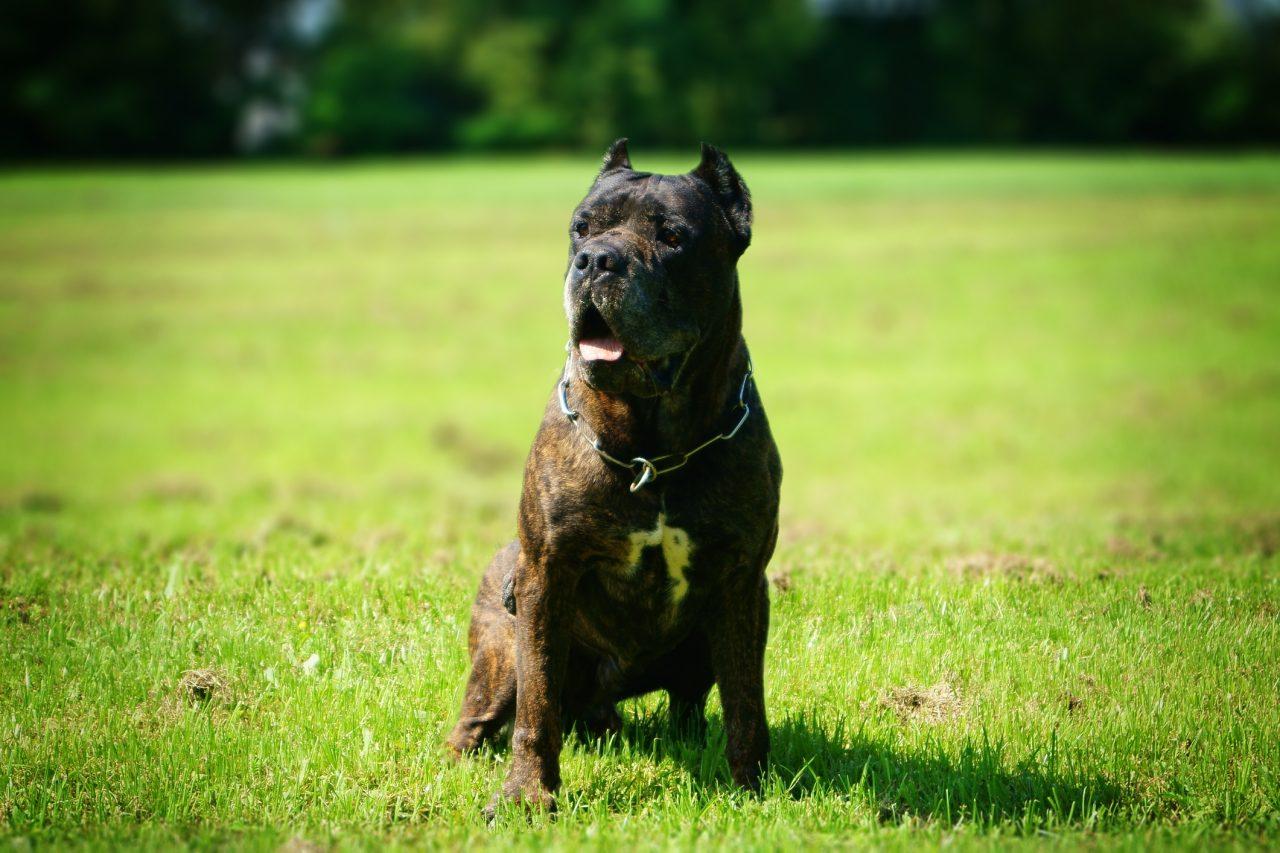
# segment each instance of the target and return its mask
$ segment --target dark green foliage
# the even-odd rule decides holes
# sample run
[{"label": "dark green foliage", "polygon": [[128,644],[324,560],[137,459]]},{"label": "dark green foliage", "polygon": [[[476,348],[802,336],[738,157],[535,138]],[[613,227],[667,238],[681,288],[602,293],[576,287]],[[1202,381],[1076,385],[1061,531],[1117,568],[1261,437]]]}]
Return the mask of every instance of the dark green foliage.
[{"label": "dark green foliage", "polygon": [[1120,143],[1133,139],[1176,142],[1216,135],[1211,117],[1202,114],[1214,100],[1219,86],[1227,85],[1214,61],[1231,50],[1226,23],[1216,18],[1203,0],[1074,0],[1070,3],[1048,3],[1031,0],[981,0],[943,3],[932,21],[932,39],[941,61],[939,70],[951,83],[938,88],[944,98],[938,117],[944,137],[975,141]]},{"label": "dark green foliage", "polygon": [[[243,151],[349,154],[457,148],[597,147],[624,133],[640,144],[687,145],[703,138],[733,146],[1003,144],[1268,144],[1280,139],[1280,7],[1265,0],[940,0],[930,2],[763,0],[626,0],[614,3],[386,0],[330,5],[324,0],[78,0],[59,4],[10,0],[0,32],[1,156],[218,156]],[[247,132],[251,105],[282,125],[257,136]]]},{"label": "dark green foliage", "polygon": [[0,118],[0,152],[28,156],[155,156],[167,153],[204,154],[225,151],[231,143],[234,116],[231,106],[216,96],[210,72],[219,65],[213,45],[197,38],[181,26],[172,4],[164,0],[102,0],[64,4],[30,0],[11,0],[6,5],[0,33]]},{"label": "dark green foliage", "polygon": [[368,40],[346,39],[327,52],[316,70],[304,115],[307,149],[316,153],[337,153],[433,149],[447,146],[451,141],[451,130],[459,115],[463,97],[446,71],[412,46],[396,38],[377,35]]}]

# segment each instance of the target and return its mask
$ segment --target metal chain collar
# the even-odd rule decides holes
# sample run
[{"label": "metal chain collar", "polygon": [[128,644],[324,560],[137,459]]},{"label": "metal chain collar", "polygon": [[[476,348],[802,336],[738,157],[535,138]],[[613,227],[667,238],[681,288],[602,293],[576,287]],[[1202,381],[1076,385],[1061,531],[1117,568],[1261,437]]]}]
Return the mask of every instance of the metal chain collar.
[{"label": "metal chain collar", "polygon": [[[692,456],[718,441],[733,439],[752,413],[746,398],[747,387],[753,375],[753,367],[749,357],[747,369],[741,382],[736,409],[741,409],[741,415],[731,430],[717,434],[690,450],[680,453],[671,453],[649,458],[638,456],[628,462],[611,455],[601,444],[600,440],[585,424],[579,412],[571,408],[568,401],[569,373],[570,358],[566,363],[558,389],[558,400],[561,411],[597,454],[606,461],[616,466],[633,472],[635,477],[628,490],[634,493],[661,475],[670,473],[686,465]],[[671,464],[666,464],[668,460],[679,460]]]}]

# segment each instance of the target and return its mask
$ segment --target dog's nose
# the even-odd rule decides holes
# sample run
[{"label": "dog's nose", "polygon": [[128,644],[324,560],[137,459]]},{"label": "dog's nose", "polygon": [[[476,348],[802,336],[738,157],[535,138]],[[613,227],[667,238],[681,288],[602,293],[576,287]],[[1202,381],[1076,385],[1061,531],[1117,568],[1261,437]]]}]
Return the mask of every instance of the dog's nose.
[{"label": "dog's nose", "polygon": [[624,271],[625,261],[621,253],[609,246],[600,246],[580,251],[575,259],[575,267],[580,270],[587,271],[593,271],[597,273],[609,272],[620,274]]}]

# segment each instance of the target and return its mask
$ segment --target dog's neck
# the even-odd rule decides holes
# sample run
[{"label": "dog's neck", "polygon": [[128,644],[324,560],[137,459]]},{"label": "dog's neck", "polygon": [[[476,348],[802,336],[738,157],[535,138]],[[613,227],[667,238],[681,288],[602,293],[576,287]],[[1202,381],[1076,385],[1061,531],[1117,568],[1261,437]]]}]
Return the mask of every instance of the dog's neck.
[{"label": "dog's neck", "polygon": [[622,458],[658,455],[688,451],[729,426],[729,410],[736,401],[749,361],[742,329],[741,297],[735,283],[730,307],[722,323],[702,337],[690,353],[676,384],[668,393],[652,397],[607,394],[591,387],[580,377],[577,354],[572,357],[570,390],[573,402],[609,452]]}]

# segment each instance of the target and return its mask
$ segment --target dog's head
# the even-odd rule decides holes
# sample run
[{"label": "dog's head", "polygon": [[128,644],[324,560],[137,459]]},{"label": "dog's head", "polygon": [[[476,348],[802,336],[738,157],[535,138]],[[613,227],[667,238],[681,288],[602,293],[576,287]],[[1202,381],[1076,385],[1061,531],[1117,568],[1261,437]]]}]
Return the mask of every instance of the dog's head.
[{"label": "dog's head", "polygon": [[571,218],[569,262],[565,285],[565,306],[572,344],[585,381],[604,393],[654,396],[671,391],[685,371],[691,353],[701,340],[720,331],[735,310],[737,260],[750,243],[752,214],[749,191],[727,157],[715,147],[703,144],[701,163],[686,175],[660,175],[632,170],[625,139],[619,139],[606,154],[601,172]]}]

